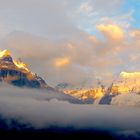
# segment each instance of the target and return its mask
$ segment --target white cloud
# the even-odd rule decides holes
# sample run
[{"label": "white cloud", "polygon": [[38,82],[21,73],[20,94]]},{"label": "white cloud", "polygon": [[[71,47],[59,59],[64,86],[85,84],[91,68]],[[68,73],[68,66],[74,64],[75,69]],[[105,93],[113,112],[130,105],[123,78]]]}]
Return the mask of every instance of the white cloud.
[{"label": "white cloud", "polygon": [[91,3],[85,2],[81,4],[79,8],[79,12],[87,13],[88,14],[92,12],[93,11],[93,7],[89,4]]}]

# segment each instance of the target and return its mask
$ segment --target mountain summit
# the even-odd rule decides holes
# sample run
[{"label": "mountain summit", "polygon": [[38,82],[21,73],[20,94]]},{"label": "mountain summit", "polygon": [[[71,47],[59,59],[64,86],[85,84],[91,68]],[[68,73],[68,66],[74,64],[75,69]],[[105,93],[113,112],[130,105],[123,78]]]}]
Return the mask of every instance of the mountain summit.
[{"label": "mountain summit", "polygon": [[36,74],[32,73],[28,68],[26,64],[21,61],[20,59],[16,60],[14,60],[11,56],[10,52],[7,50],[3,50],[5,51],[0,51],[0,80],[1,82],[5,82],[13,85],[21,87],[38,88],[46,88],[47,86],[46,82],[40,77]]}]

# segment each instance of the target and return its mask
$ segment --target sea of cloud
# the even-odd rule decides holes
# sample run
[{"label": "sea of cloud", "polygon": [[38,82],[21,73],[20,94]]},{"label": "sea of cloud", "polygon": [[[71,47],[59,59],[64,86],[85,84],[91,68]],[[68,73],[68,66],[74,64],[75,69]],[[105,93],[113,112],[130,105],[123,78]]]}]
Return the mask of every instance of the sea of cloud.
[{"label": "sea of cloud", "polygon": [[[62,101],[63,95],[59,95],[42,91],[37,91],[29,89],[21,89],[5,85],[0,87],[0,115],[8,120],[14,119],[21,123],[32,126],[35,129],[47,129],[53,126],[59,128],[68,128],[70,127],[76,130],[85,130],[92,129],[109,131],[114,133],[123,134],[134,134],[140,131],[140,111],[138,107],[125,106],[122,104],[121,106],[109,105],[96,105],[76,104],[72,104],[64,99]],[[135,99],[132,98],[131,102],[135,103]],[[9,123],[9,127],[12,128],[11,123]]]}]

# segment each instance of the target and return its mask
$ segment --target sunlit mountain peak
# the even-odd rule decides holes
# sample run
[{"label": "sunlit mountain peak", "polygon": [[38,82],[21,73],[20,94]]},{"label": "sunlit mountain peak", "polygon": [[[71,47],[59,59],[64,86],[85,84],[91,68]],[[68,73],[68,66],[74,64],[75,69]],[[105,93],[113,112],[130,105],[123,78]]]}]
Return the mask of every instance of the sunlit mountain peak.
[{"label": "sunlit mountain peak", "polygon": [[27,70],[28,72],[29,70],[27,66],[27,64],[26,64],[19,59],[15,60],[13,60],[14,63],[18,68]]},{"label": "sunlit mountain peak", "polygon": [[3,57],[10,56],[10,52],[7,50],[2,50],[4,51],[0,51],[0,57]]},{"label": "sunlit mountain peak", "polygon": [[120,73],[120,76],[124,78],[131,78],[140,77],[140,72],[124,72],[124,71]]}]

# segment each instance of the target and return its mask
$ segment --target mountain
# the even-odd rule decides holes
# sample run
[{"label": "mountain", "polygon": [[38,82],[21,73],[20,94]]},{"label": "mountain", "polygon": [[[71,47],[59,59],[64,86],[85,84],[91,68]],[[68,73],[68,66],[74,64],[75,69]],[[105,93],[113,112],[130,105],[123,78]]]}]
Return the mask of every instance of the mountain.
[{"label": "mountain", "polygon": [[36,74],[30,71],[25,63],[23,63],[20,59],[16,60],[13,60],[9,51],[7,50],[3,50],[5,51],[0,51],[0,82],[8,83],[8,84],[22,88],[22,87],[27,88],[32,88],[40,90],[44,92],[45,90],[47,95],[47,93],[53,93],[54,97],[52,97],[52,99],[55,98],[59,100],[67,101],[71,103],[79,104],[84,103],[78,99],[75,98],[69,95],[64,94],[62,91],[57,90],[57,89],[50,86],[40,77]]},{"label": "mountain", "polygon": [[140,72],[121,72],[117,78],[111,83],[109,87],[101,85],[96,88],[72,88],[67,88],[70,87],[69,84],[65,83],[62,83],[57,86],[57,87],[61,88],[61,89],[64,93],[72,96],[81,100],[93,100],[93,103],[97,101],[98,101],[98,104],[111,104],[112,99],[119,95],[125,95],[123,96],[130,94],[140,94]]},{"label": "mountain", "polygon": [[[111,85],[109,89],[110,91],[102,97],[99,103],[100,104],[111,104],[112,102],[112,100],[116,102],[114,103],[123,104],[128,104],[131,100],[132,100],[131,104],[130,102],[131,106],[132,104],[133,101],[136,102],[136,101],[133,100],[132,99],[132,97],[139,97],[138,99],[140,98],[139,93],[140,95],[140,72],[126,72],[124,71],[119,74],[119,75],[114,81]],[[120,97],[123,97],[122,100],[118,101],[119,97],[121,99]],[[125,100],[126,98],[127,102]],[[136,103],[133,103],[133,105],[134,104]],[[129,97],[131,98],[128,98]]]},{"label": "mountain", "polygon": [[112,87],[113,92],[122,93],[122,94],[135,92],[136,93],[140,92],[140,72],[121,72],[119,76],[115,81],[114,79],[113,85],[113,89]]},{"label": "mountain", "polygon": [[48,86],[44,80],[36,74],[32,73],[27,67],[25,63],[23,63],[20,59],[18,60],[13,60],[11,56],[9,51],[7,50],[3,50],[5,51],[0,52],[0,81],[2,82],[6,82],[13,85],[21,87],[39,88],[46,88]]},{"label": "mountain", "polygon": [[94,103],[94,101],[104,95],[103,94],[103,93],[101,88],[79,88],[71,84],[67,83],[63,82],[65,83],[61,83],[56,86],[56,88],[60,91],[64,92],[65,94],[70,95],[74,97],[83,101],[88,104]]}]

